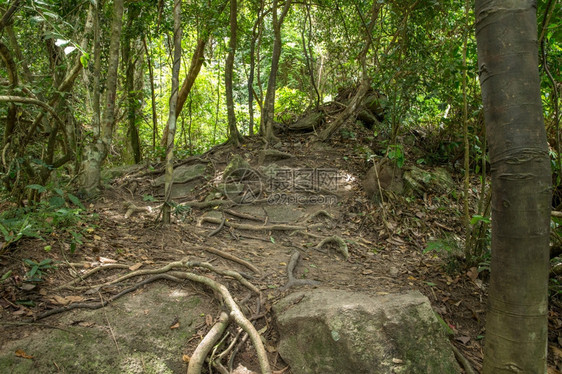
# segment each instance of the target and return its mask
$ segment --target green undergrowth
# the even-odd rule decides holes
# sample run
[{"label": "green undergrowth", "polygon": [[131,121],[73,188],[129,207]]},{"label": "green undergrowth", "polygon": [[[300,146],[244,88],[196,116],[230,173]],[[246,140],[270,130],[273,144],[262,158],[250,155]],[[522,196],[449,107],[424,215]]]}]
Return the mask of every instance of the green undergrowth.
[{"label": "green undergrowth", "polygon": [[0,213],[0,254],[4,254],[14,248],[21,239],[32,238],[43,240],[45,244],[44,248],[47,252],[51,250],[51,241],[63,241],[70,244],[70,251],[74,252],[78,245],[83,244],[84,235],[87,231],[91,231],[96,220],[97,216],[88,212],[78,197],[59,188],[36,185],[28,185],[27,189],[35,191],[40,197],[39,201],[30,202],[23,206],[15,206],[7,209]]}]

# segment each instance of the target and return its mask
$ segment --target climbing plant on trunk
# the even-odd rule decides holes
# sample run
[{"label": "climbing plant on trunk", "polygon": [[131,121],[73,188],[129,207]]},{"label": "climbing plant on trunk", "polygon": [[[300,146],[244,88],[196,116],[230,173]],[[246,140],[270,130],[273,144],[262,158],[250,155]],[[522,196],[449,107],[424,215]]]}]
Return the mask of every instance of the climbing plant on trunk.
[{"label": "climbing plant on trunk", "polygon": [[541,102],[538,66],[536,2],[531,0],[505,1],[475,0],[476,30],[480,77],[492,175],[492,259],[485,341],[483,373],[545,373],[547,345],[547,294],[549,263],[549,235],[551,188],[551,175]]}]

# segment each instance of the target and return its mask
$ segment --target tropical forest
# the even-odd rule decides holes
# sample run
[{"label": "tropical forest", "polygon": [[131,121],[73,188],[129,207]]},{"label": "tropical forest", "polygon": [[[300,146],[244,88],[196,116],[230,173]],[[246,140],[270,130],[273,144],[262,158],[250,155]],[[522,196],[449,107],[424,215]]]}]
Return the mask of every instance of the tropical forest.
[{"label": "tropical forest", "polygon": [[557,0],[0,0],[0,373],[375,374],[562,373],[562,141],[560,128],[562,84],[562,3]]}]

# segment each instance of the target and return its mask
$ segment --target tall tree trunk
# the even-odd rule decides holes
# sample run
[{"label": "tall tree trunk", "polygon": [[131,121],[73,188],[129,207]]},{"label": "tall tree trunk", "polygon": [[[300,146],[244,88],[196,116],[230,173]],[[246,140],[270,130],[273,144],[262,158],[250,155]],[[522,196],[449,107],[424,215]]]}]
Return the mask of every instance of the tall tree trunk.
[{"label": "tall tree trunk", "polygon": [[505,1],[493,0],[475,0],[476,31],[480,77],[492,176],[492,259],[485,341],[483,373],[546,373],[549,252],[549,236],[551,189],[551,174],[541,101],[538,67],[536,1],[530,0]]},{"label": "tall tree trunk", "polygon": [[107,155],[111,144],[115,114],[115,106],[119,59],[120,41],[122,27],[123,7],[123,0],[114,0],[112,21],[110,42],[106,86],[106,99],[104,112],[100,122],[99,131],[94,130],[94,139],[85,152],[84,159],[84,168],[82,184],[87,194],[92,195],[96,193],[101,183],[101,166]]},{"label": "tall tree trunk", "polygon": [[[204,54],[205,48],[209,38],[209,33],[204,37],[199,38],[193,55],[191,61],[188,73],[183,82],[177,96],[176,111],[176,117],[180,114],[187,98],[199,73],[203,63],[205,61]],[[168,142],[168,136],[169,130],[167,124],[163,131],[163,135],[161,141],[161,146],[166,146]]]},{"label": "tall tree trunk", "polygon": [[145,36],[142,40],[145,51],[148,65],[150,83],[151,99],[152,125],[153,123],[152,134],[152,151],[154,152],[156,148],[156,135],[158,132],[158,122],[157,115],[156,98],[154,80],[154,74],[152,62],[152,58],[149,51]]},{"label": "tall tree trunk", "polygon": [[237,147],[240,145],[241,137],[236,124],[236,117],[234,108],[233,89],[233,68],[236,48],[237,40],[237,0],[230,0],[230,27],[229,50],[225,65],[225,88],[227,109],[228,121],[228,141],[235,145]]},{"label": "tall tree trunk", "polygon": [[178,95],[179,81],[179,73],[181,62],[181,37],[182,33],[181,24],[181,0],[175,0],[173,13],[174,17],[174,55],[172,75],[172,90],[169,105],[169,117],[167,125],[168,131],[168,141],[166,151],[165,191],[165,199],[162,210],[162,217],[164,225],[171,223],[171,192],[173,181],[173,162],[174,140],[176,128],[177,113],[176,111]]},{"label": "tall tree trunk", "polygon": [[277,138],[274,134],[273,128],[275,97],[277,75],[282,48],[281,29],[284,19],[290,7],[292,0],[287,0],[280,15],[278,15],[278,0],[273,0],[272,11],[273,24],[274,40],[271,61],[271,67],[261,121],[264,128],[264,135],[266,142],[271,144],[277,142]]},{"label": "tall tree trunk", "polygon": [[254,86],[255,66],[255,58],[256,60],[255,51],[256,43],[258,36],[258,27],[262,24],[263,20],[263,13],[262,15],[264,5],[263,1],[260,1],[260,7],[257,13],[257,17],[252,29],[252,33],[250,43],[250,70],[248,80],[248,93],[249,119],[249,136],[252,136],[254,133],[254,106],[253,108],[254,91],[253,84]]},{"label": "tall tree trunk", "polygon": [[137,126],[138,103],[140,98],[135,88],[135,79],[136,59],[133,52],[135,50],[134,45],[136,45],[136,39],[134,23],[140,13],[140,9],[135,3],[131,3],[128,8],[127,26],[126,28],[123,49],[123,59],[125,63],[125,86],[127,101],[127,138],[129,142],[129,146],[132,157],[132,161],[137,165],[141,160],[141,154],[139,134]]}]

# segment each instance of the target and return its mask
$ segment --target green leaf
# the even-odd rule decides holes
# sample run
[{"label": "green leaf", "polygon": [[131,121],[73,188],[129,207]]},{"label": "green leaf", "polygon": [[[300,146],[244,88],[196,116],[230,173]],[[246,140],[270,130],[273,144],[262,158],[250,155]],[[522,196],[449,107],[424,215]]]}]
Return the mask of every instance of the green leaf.
[{"label": "green leaf", "polygon": [[46,191],[47,190],[46,187],[36,184],[32,184],[25,187],[34,190],[36,190],[40,193],[42,193]]},{"label": "green leaf", "polygon": [[56,209],[61,207],[65,205],[65,200],[60,196],[54,196],[49,199],[49,204],[52,208]]},{"label": "green leaf", "polygon": [[274,237],[270,237],[270,241],[273,243],[275,243],[275,241]]},{"label": "green leaf", "polygon": [[2,275],[1,279],[0,277],[0,282],[3,282],[11,276],[12,272],[12,270],[9,270],[9,271]]},{"label": "green leaf", "polygon": [[75,205],[84,210],[85,210],[85,208],[84,206],[81,202],[79,198],[72,194],[68,193],[68,199]]},{"label": "green leaf", "polygon": [[488,224],[491,222],[490,217],[485,217],[481,215],[473,215],[471,220],[470,223],[471,225],[475,225],[477,223],[481,221],[487,224]]}]

